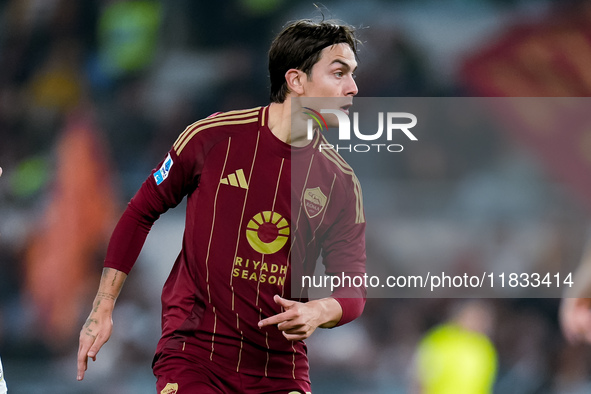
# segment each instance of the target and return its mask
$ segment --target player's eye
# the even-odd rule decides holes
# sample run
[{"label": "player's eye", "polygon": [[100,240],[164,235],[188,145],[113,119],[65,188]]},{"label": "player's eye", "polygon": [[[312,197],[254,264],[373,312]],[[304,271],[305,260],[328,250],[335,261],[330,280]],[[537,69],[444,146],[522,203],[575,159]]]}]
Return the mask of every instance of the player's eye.
[{"label": "player's eye", "polygon": [[343,73],[342,71],[338,71],[333,74],[338,78],[342,78],[344,74]]}]

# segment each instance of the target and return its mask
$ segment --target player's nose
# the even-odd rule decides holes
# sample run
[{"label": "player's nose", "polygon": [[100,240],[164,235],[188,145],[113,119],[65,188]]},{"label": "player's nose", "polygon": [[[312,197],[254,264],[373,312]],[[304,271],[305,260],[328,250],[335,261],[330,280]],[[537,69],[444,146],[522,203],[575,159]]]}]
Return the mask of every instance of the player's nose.
[{"label": "player's nose", "polygon": [[354,78],[353,75],[349,75],[348,78],[348,82],[346,86],[345,96],[355,96],[358,92],[358,88]]}]

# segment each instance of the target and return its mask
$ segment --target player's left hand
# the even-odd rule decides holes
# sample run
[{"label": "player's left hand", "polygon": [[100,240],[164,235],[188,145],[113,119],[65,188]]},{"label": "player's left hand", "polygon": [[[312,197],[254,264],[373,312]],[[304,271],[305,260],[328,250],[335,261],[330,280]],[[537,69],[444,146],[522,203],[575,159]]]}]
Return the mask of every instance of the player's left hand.
[{"label": "player's left hand", "polygon": [[303,303],[286,299],[275,294],[274,299],[275,303],[281,306],[285,311],[278,314],[262,320],[258,324],[259,328],[271,325],[277,325],[278,330],[282,331],[285,338],[291,341],[303,340],[307,338],[313,333],[320,323],[320,319],[321,311],[308,303]]},{"label": "player's left hand", "polygon": [[333,319],[327,319],[324,313],[328,305],[339,304],[333,299],[316,300],[303,303],[286,299],[275,294],[274,301],[284,309],[284,312],[278,314],[262,320],[258,324],[259,328],[272,325],[277,325],[278,330],[282,331],[285,338],[291,341],[303,340],[307,338],[320,326],[328,322]]}]

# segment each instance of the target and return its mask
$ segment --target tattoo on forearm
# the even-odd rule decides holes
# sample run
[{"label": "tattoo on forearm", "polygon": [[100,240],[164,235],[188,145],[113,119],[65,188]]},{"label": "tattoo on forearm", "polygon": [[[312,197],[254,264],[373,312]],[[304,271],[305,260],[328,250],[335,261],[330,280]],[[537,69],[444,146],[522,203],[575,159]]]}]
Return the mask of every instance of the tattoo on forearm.
[{"label": "tattoo on forearm", "polygon": [[99,300],[97,303],[97,307],[98,306],[100,302],[100,299],[113,300],[113,301],[116,300],[116,296],[113,295],[105,292],[98,292],[97,295],[97,297]]},{"label": "tattoo on forearm", "polygon": [[118,272],[115,272],[111,285],[111,286],[115,286],[115,284],[118,274]]}]

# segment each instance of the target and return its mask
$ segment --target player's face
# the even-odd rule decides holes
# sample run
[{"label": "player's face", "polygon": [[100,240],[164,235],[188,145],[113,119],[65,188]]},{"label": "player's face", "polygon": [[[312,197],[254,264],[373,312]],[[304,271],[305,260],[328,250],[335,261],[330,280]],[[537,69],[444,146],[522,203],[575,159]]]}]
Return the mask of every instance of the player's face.
[{"label": "player's face", "polygon": [[337,98],[326,101],[330,103],[330,108],[339,109],[348,114],[348,109],[352,104],[352,99],[358,92],[357,86],[354,79],[354,72],[357,68],[357,64],[354,53],[349,45],[345,43],[339,43],[323,49],[319,60],[312,68],[310,77],[305,75],[303,79],[304,97],[318,97]]}]

